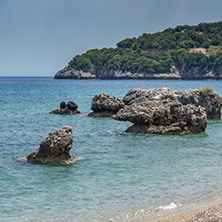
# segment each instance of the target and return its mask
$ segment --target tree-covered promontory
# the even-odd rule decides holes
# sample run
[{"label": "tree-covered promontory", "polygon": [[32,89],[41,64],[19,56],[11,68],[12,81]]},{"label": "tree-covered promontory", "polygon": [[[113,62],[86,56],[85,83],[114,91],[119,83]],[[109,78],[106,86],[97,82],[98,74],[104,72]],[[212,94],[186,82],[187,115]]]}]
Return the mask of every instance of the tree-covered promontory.
[{"label": "tree-covered promontory", "polygon": [[56,74],[55,78],[78,79],[153,79],[159,78],[174,79],[218,79],[222,78],[222,22],[217,22],[213,23],[201,23],[196,26],[183,25],[175,28],[169,28],[163,31],[152,34],[143,34],[136,38],[127,38],[117,43],[115,48],[92,49],[81,55],[76,55],[68,64],[68,66],[61,70]]}]

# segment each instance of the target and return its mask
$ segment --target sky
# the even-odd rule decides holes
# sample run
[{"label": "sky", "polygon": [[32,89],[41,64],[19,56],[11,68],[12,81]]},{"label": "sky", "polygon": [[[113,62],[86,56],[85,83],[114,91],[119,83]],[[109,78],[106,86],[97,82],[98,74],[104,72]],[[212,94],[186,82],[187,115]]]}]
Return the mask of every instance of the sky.
[{"label": "sky", "polygon": [[0,76],[54,76],[56,72],[66,66],[71,59],[76,55],[81,54],[93,48],[115,47],[117,42],[130,37],[137,37],[145,33],[152,33],[163,30],[169,27],[175,28],[178,25],[196,25],[202,22],[213,22],[222,21],[222,0],[114,0],[0,0]]}]

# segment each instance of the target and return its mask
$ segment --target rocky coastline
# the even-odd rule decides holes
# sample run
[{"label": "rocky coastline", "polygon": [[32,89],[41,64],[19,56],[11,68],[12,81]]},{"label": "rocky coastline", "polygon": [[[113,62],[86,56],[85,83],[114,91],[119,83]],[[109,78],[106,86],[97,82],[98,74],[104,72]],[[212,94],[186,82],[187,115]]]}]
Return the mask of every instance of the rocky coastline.
[{"label": "rocky coastline", "polygon": [[55,73],[54,79],[77,79],[106,80],[117,80],[132,79],[137,80],[135,79],[142,80],[195,80],[221,80],[222,78],[222,74],[218,76],[218,73],[208,72],[210,73],[202,74],[197,72],[187,73],[180,73],[174,68],[171,73],[139,73],[135,73],[118,70],[114,70],[112,69],[108,71],[106,71],[98,70],[91,73],[92,72],[86,72],[72,69],[67,66]]}]

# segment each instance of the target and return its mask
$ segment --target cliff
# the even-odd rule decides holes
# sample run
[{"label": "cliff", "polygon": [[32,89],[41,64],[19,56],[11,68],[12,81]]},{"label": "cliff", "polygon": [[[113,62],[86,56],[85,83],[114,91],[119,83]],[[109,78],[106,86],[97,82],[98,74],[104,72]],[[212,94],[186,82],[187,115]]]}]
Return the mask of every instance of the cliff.
[{"label": "cliff", "polygon": [[183,74],[177,72],[175,73],[162,73],[156,74],[138,73],[126,72],[115,70],[106,71],[102,73],[97,73],[83,72],[83,71],[68,69],[70,68],[66,67],[63,69],[59,70],[56,74],[54,78],[57,79],[110,79],[121,79],[119,80],[128,79],[149,79],[153,80],[164,79],[174,80],[172,79],[179,80],[199,80],[203,79],[207,80],[214,79],[214,80],[219,79],[217,80],[222,79],[222,73],[220,74],[209,72],[205,74],[203,74],[196,72],[191,72]]}]

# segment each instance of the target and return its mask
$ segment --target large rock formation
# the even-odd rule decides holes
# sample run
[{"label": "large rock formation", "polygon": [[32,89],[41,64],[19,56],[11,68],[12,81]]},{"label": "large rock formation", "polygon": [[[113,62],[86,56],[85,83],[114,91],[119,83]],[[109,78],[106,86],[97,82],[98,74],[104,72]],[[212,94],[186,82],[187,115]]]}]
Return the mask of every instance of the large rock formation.
[{"label": "large rock formation", "polygon": [[126,132],[150,134],[173,134],[196,133],[205,131],[207,124],[207,118],[221,118],[222,98],[212,90],[208,91],[203,89],[201,90],[174,91],[172,91],[165,87],[164,88],[154,89],[133,89],[129,91],[123,99],[125,106],[115,116],[116,120],[133,122],[135,124],[128,128]]},{"label": "large rock formation", "polygon": [[91,109],[94,111],[87,116],[98,117],[111,117],[117,113],[120,109],[124,107],[124,104],[122,100],[113,96],[111,96],[105,93],[101,93],[100,95],[95,95],[93,99],[92,100],[92,104]]},{"label": "large rock formation", "polygon": [[196,133],[205,131],[207,124],[207,116],[204,108],[203,107],[187,104],[189,105],[184,105],[179,102],[175,100],[173,101],[168,99],[161,101],[148,101],[136,103],[130,104],[132,105],[127,105],[116,114],[114,118],[121,121],[129,121],[135,124],[128,128],[126,132],[134,133],[151,134],[177,134]]},{"label": "large rock formation", "polygon": [[82,113],[78,110],[77,111],[78,105],[71,101],[70,101],[66,104],[65,102],[61,102],[60,105],[60,109],[52,110],[54,111],[49,112],[49,114],[64,114],[62,115],[66,114],[64,115],[71,114],[78,114]]},{"label": "large rock formation", "polygon": [[41,142],[40,146],[36,152],[29,154],[26,158],[28,162],[36,164],[67,164],[74,163],[77,159],[76,157],[72,156],[70,156],[69,151],[70,151],[72,147],[73,137],[72,128],[70,127],[63,127],[63,128],[53,133],[50,132],[48,138],[46,138],[46,140]]},{"label": "large rock formation", "polygon": [[141,103],[149,101],[162,101],[167,99],[170,101],[176,101],[180,102],[184,105],[190,104],[203,107],[206,109],[207,117],[212,119],[217,118],[221,118],[222,99],[219,95],[214,92],[205,92],[201,90],[197,90],[177,91],[172,91],[165,87],[164,88],[154,89],[133,89],[129,91],[123,99],[123,101],[126,105],[130,105],[134,103]]}]

